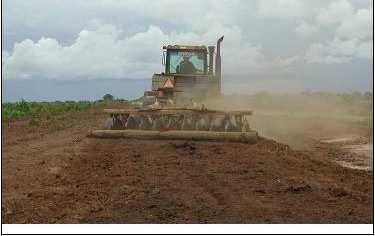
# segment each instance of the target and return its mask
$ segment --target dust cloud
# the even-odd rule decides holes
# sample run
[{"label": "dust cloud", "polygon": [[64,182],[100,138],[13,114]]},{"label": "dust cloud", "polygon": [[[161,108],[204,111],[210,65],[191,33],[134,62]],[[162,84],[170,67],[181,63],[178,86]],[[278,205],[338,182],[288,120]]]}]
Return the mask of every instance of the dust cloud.
[{"label": "dust cloud", "polygon": [[251,128],[255,130],[262,136],[273,139],[279,142],[285,143],[296,149],[310,149],[318,140],[343,137],[349,136],[364,137],[372,143],[373,124],[372,126],[373,108],[373,93],[359,93],[359,92],[339,94],[318,92],[292,93],[285,94],[269,93],[263,92],[250,95],[232,95],[210,100],[205,102],[206,106],[213,109],[232,110],[251,110],[255,113],[248,118]]}]

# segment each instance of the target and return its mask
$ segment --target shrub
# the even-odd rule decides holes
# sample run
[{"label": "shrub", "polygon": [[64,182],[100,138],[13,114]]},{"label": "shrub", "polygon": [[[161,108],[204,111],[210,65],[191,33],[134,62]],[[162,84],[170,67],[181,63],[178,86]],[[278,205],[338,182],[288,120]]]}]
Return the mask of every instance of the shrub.
[{"label": "shrub", "polygon": [[113,101],[114,100],[114,96],[110,94],[106,94],[103,96],[103,100],[106,101]]}]

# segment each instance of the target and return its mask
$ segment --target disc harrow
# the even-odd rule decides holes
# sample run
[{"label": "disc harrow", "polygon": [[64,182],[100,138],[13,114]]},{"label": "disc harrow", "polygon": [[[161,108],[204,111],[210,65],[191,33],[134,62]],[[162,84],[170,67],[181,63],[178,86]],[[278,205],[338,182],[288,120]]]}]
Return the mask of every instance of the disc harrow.
[{"label": "disc harrow", "polygon": [[114,130],[150,130],[159,131],[178,130],[226,132],[247,132],[251,130],[246,116],[252,115],[252,111],[223,111],[203,109],[173,108],[161,108],[159,109],[105,109],[104,112],[110,115],[105,125],[105,129]]}]

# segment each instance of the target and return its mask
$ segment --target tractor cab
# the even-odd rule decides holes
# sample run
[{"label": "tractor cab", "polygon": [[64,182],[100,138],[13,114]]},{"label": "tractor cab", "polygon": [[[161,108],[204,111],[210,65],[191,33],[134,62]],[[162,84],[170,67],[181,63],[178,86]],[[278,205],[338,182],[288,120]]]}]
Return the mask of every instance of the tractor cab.
[{"label": "tractor cab", "polygon": [[180,45],[170,46],[171,45],[163,47],[164,51],[163,63],[165,66],[165,74],[176,75],[206,75],[208,70],[207,59],[207,50],[206,46],[182,46]]},{"label": "tractor cab", "polygon": [[[186,105],[186,102],[197,101],[202,101],[210,97],[220,96],[221,92],[221,68],[220,45],[223,39],[223,36],[217,41],[215,63],[214,62],[215,46],[197,46],[173,45],[163,46],[163,58],[162,63],[165,71],[159,74],[154,74],[152,78],[152,91],[146,91],[144,96],[153,96],[157,98],[159,102],[165,104],[167,100],[176,105]],[[214,71],[214,65],[215,67],[215,74]]]}]

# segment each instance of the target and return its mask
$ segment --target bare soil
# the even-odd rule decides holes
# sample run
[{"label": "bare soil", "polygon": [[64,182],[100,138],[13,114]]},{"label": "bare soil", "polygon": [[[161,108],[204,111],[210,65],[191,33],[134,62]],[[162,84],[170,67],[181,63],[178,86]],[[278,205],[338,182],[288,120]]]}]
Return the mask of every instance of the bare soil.
[{"label": "bare soil", "polygon": [[64,115],[62,119],[72,118],[72,122],[68,122],[61,126],[52,125],[47,122],[38,127],[30,127],[27,120],[14,122],[7,126],[3,126],[2,147],[2,215],[3,223],[373,223],[372,172],[342,167],[333,161],[344,153],[330,146],[296,151],[287,145],[263,138],[256,144],[168,141],[112,140],[106,139],[102,140],[86,138],[87,131],[92,128],[99,127],[104,117],[97,109],[84,112]]}]

